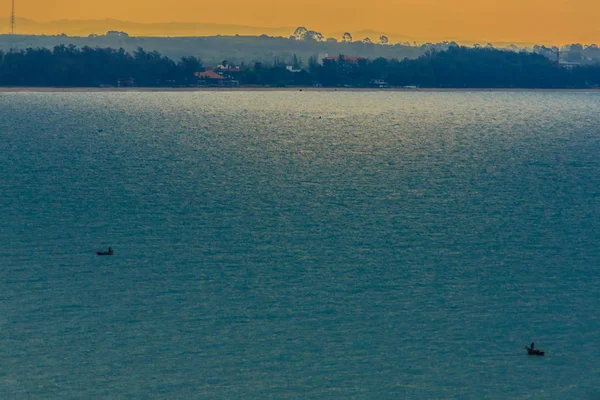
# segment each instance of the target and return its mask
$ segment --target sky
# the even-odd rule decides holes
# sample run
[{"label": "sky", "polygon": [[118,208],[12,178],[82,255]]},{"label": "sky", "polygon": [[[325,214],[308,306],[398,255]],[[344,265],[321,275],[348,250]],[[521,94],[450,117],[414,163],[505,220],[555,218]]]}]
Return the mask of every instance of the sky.
[{"label": "sky", "polygon": [[[16,0],[17,16],[42,21],[65,19],[103,19],[107,18],[146,23],[171,22],[196,22],[243,25],[266,27],[290,27],[303,26],[327,34],[338,32],[370,29],[389,34],[422,40],[475,40],[485,42],[600,43],[600,24],[596,21],[600,15],[600,1],[595,0],[374,0],[366,2],[355,0],[329,0],[325,1],[305,0],[296,2],[276,0],[230,0],[226,2],[189,0],[105,0],[101,1],[77,0]],[[6,15],[10,14],[10,0],[3,0],[6,5]]]}]

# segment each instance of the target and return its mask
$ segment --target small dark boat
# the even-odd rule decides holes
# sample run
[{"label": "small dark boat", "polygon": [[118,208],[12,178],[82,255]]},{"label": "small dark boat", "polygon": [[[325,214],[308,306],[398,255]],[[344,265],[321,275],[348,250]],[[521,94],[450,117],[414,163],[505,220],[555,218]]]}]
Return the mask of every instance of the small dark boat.
[{"label": "small dark boat", "polygon": [[528,353],[528,355],[533,356],[544,356],[545,352],[543,350],[532,348],[526,346],[526,349]]},{"label": "small dark boat", "polygon": [[113,251],[110,247],[108,250],[109,251],[98,251],[95,253],[99,256],[106,256],[113,255]]}]

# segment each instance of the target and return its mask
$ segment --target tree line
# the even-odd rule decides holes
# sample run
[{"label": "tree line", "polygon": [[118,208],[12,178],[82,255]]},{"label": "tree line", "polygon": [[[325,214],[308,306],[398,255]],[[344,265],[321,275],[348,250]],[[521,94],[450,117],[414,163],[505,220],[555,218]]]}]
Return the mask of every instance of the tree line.
[{"label": "tree line", "polygon": [[[312,41],[319,42],[323,42],[338,43],[337,39],[332,37],[326,38],[322,33],[311,30],[309,30],[305,27],[301,26],[296,29],[289,39],[296,40]],[[346,32],[342,35],[341,42],[344,43],[353,43],[353,38],[352,33]],[[384,35],[380,35],[377,44],[382,45],[389,45],[390,43],[388,37]],[[362,39],[361,38],[360,42],[370,44],[376,44],[368,37],[366,37]],[[411,46],[410,42],[406,42],[402,44],[404,45]]]},{"label": "tree line", "polygon": [[90,87],[104,85],[116,85],[120,80],[133,78],[138,86],[158,86],[170,83],[190,84],[195,82],[194,72],[202,70],[202,63],[196,57],[184,57],[176,62],[155,51],[147,52],[141,48],[131,54],[122,49],[78,47],[59,45],[50,50],[46,48],[30,48],[18,51],[0,52],[0,85],[9,86],[41,86]]},{"label": "tree line", "polygon": [[[320,61],[311,56],[306,65],[297,57],[287,61],[275,60],[270,63],[254,63],[242,66],[240,71],[225,73],[229,78],[234,79],[242,85],[294,86],[357,87],[369,87],[374,85],[407,86],[450,88],[587,88],[600,86],[600,64],[566,68],[551,59],[540,54],[525,52],[504,51],[491,48],[472,48],[452,46],[443,51],[432,50],[415,59],[349,59],[341,56]],[[131,53],[122,49],[58,46],[51,50],[43,48],[18,51],[0,52],[0,86],[73,86],[90,87],[104,85],[115,85],[122,79],[132,79],[136,86],[192,86],[199,83],[195,73],[205,71],[201,61],[194,57],[184,57],[177,61],[168,58],[155,51],[147,52],[141,48]]]}]

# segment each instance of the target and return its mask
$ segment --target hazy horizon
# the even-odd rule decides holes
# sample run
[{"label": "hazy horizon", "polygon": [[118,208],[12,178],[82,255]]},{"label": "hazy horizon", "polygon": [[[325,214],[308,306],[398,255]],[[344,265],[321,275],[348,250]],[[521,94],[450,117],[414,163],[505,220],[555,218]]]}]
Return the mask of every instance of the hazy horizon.
[{"label": "hazy horizon", "polygon": [[[326,37],[332,37],[339,40],[345,31],[349,31],[353,36],[354,40],[360,40],[367,36],[376,42],[380,35],[386,35],[392,42],[430,42],[453,41],[470,44],[475,43],[511,43],[519,45],[546,44],[559,45],[578,42],[588,44],[597,43],[593,40],[574,40],[564,39],[560,40],[538,39],[511,40],[510,38],[471,37],[448,34],[421,36],[408,32],[398,32],[379,30],[373,27],[365,27],[358,29],[337,30],[329,29],[320,29],[316,26],[304,24],[285,26],[263,26],[226,23],[173,21],[157,22],[153,23],[132,21],[117,18],[83,19],[39,20],[17,16],[17,27],[14,33],[28,35],[55,35],[64,33],[70,36],[86,36],[92,34],[103,34],[110,30],[122,30],[133,36],[203,36],[226,35],[248,35],[252,36],[264,34],[271,36],[289,37],[298,26],[305,26],[310,29],[320,32]],[[8,16],[0,19],[8,27]]]}]

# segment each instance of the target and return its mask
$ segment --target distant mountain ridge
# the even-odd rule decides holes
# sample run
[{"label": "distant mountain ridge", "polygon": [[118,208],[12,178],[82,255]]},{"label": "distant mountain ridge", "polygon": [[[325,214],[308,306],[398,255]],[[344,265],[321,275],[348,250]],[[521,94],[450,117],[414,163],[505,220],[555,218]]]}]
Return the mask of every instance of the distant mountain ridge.
[{"label": "distant mountain ridge", "polygon": [[[127,33],[131,36],[172,36],[176,37],[187,36],[212,36],[221,35],[225,36],[242,35],[258,36],[264,34],[271,36],[289,37],[297,27],[286,26],[278,27],[263,27],[242,25],[193,22],[145,23],[132,22],[114,19],[86,20],[58,20],[46,22],[41,22],[17,16],[17,34],[32,35],[56,35],[65,34],[69,36],[87,36],[91,34],[104,34],[108,31],[122,31]],[[399,34],[379,32],[372,29],[364,29],[351,32],[355,40],[360,40],[368,36],[376,43],[382,34],[396,42],[410,40],[407,36]],[[332,37],[340,40],[345,32],[337,31],[323,31],[324,37]],[[9,26],[9,17],[0,18],[0,26]]]},{"label": "distant mountain ridge", "polygon": [[[276,27],[263,27],[242,25],[193,22],[142,23],[111,19],[87,20],[59,20],[43,22],[17,16],[16,34],[23,35],[42,35],[51,36],[64,34],[68,36],[79,37],[86,37],[90,35],[102,35],[109,31],[120,31],[125,32],[132,37],[185,37],[244,36],[257,36],[264,35],[289,38],[297,27],[286,26]],[[389,40],[391,44],[399,43],[406,44],[416,42],[422,44],[429,41],[398,33],[382,32],[372,29],[349,30],[355,42],[368,37],[374,42],[378,42],[381,35],[385,35]],[[537,43],[476,40],[448,36],[440,38],[434,42],[454,41],[464,45],[485,44],[489,42],[499,47],[506,47],[512,44],[522,47],[531,47]],[[325,38],[333,38],[341,40],[345,32],[339,31],[321,31]],[[0,35],[8,33],[9,17],[0,18],[0,27],[6,27],[4,31],[0,28]],[[542,42],[538,44],[548,44]]]},{"label": "distant mountain ridge", "polygon": [[[285,36],[293,32],[294,27],[282,27],[270,28],[240,25],[205,23],[170,22],[166,23],[139,23],[113,19],[91,20],[60,20],[43,22],[17,17],[17,26],[16,33],[20,34],[51,35],[65,34],[71,36],[86,36],[92,34],[102,34],[112,30],[123,31],[132,36],[203,36],[226,35],[257,35],[266,34],[272,36]],[[0,21],[6,21],[4,25],[8,27],[8,18],[4,17]]]}]

